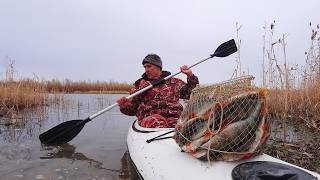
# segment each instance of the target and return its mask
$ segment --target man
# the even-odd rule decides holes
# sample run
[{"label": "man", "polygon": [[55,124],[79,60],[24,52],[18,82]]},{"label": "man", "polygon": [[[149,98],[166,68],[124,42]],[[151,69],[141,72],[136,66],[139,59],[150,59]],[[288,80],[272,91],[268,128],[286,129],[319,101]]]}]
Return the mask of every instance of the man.
[{"label": "man", "polygon": [[[180,79],[172,77],[165,82],[141,94],[136,96],[129,100],[124,97],[119,98],[117,101],[120,107],[120,111],[124,114],[131,116],[137,116],[139,123],[142,127],[153,128],[169,128],[174,127],[183,109],[182,105],[179,102],[179,98],[188,100],[192,89],[199,83],[198,79],[186,65],[185,65],[180,68],[182,73],[187,74],[187,84]],[[131,94],[143,88],[160,79],[170,75],[170,72],[162,71],[162,62],[160,57],[155,54],[148,54],[142,61],[145,71],[141,78],[136,81],[130,93]]]}]

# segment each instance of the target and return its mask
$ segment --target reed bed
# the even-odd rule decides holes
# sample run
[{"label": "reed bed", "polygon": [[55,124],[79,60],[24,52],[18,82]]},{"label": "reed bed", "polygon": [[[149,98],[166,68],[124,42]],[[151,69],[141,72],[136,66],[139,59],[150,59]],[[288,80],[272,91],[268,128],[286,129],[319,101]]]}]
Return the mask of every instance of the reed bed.
[{"label": "reed bed", "polygon": [[[305,65],[292,65],[287,59],[286,50],[286,40],[287,34],[282,34],[279,39],[275,37],[275,30],[276,24],[274,21],[270,26],[270,28],[264,27],[265,29],[263,52],[264,53],[263,66],[262,85],[270,90],[270,106],[269,108],[272,119],[280,119],[284,121],[293,120],[301,121],[309,127],[318,130],[320,130],[320,81],[320,47],[319,24],[314,29],[310,23],[311,34],[309,50],[305,54]],[[286,133],[284,127],[284,138]]]},{"label": "reed bed", "polygon": [[11,117],[15,115],[22,109],[27,109],[35,107],[35,106],[44,105],[47,103],[48,94],[44,86],[39,83],[35,81],[29,80],[24,80],[22,81],[4,81],[0,82],[0,114],[3,116],[7,116]]},{"label": "reed bed", "polygon": [[272,102],[269,109],[272,116],[278,119],[296,120],[303,121],[309,128],[313,128],[319,130],[320,130],[320,93],[319,91],[320,87],[320,83],[318,82],[310,86],[302,89],[277,90],[270,90],[270,102]]},{"label": "reed bed", "polygon": [[75,93],[128,93],[132,87],[133,86],[127,83],[115,82],[109,81],[111,82],[94,81],[96,82],[88,81],[76,81],[78,82],[72,81],[67,79],[67,80],[62,81],[56,80],[47,81],[45,82],[45,86],[48,92],[52,93],[53,92]]}]

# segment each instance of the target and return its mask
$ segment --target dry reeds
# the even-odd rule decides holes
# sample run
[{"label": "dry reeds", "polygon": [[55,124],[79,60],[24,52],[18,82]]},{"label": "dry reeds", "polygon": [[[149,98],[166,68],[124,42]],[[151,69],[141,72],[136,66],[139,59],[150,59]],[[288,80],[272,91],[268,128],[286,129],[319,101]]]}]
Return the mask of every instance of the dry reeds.
[{"label": "dry reeds", "polygon": [[16,114],[19,110],[24,109],[31,108],[37,106],[46,104],[46,99],[47,101],[48,94],[43,86],[35,81],[28,79],[29,80],[13,81],[1,81],[0,84],[0,114],[6,116],[12,116]]},{"label": "dry reeds", "polygon": [[[274,38],[274,29],[276,25],[274,21],[269,28],[265,27],[264,28],[269,30],[270,36],[266,42],[268,42],[267,48],[264,44],[263,50],[267,60],[263,62],[263,75],[262,84],[270,90],[270,107],[269,107],[271,115],[274,119],[281,119],[285,122],[290,119],[301,120],[310,127],[320,130],[320,113],[319,109],[320,105],[320,47],[319,26],[318,24],[316,30],[313,29],[311,35],[311,44],[308,52],[306,52],[306,63],[303,67],[297,65],[293,66],[288,62],[286,52],[286,35],[283,34],[281,38]],[[284,125],[284,141],[286,136],[286,129]],[[282,52],[280,56],[279,51]]]},{"label": "dry reeds", "polygon": [[46,88],[48,92],[54,92],[75,93],[80,93],[78,92],[87,93],[128,93],[132,87],[133,86],[127,83],[112,82],[104,82],[98,81],[94,82],[88,81],[81,81],[75,82],[67,79],[63,81],[56,80],[46,81],[45,84]]},{"label": "dry reeds", "polygon": [[28,79],[14,80],[16,72],[14,65],[14,61],[7,56],[6,58],[8,61],[8,65],[6,68],[5,80],[0,81],[0,115],[3,116],[13,117],[13,116],[18,114],[19,110],[31,108],[37,106],[46,104],[48,94],[45,89],[45,88],[42,84],[38,82],[37,77],[33,79]]}]

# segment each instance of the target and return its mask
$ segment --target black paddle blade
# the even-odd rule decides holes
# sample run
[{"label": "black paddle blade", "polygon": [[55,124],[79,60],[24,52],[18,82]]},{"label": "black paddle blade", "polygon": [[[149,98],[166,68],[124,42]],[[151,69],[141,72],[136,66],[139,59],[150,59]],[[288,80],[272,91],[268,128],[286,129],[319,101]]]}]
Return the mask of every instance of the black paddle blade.
[{"label": "black paddle blade", "polygon": [[230,55],[236,52],[237,52],[237,47],[235,42],[234,39],[232,39],[230,40],[226,42],[225,42],[218,47],[214,53],[214,54],[211,55],[211,57],[225,57]]},{"label": "black paddle blade", "polygon": [[58,145],[66,143],[72,140],[82,129],[86,123],[90,121],[90,119],[85,119],[87,120],[73,120],[64,122],[58,125],[43,133],[39,136],[40,142],[46,145]]}]

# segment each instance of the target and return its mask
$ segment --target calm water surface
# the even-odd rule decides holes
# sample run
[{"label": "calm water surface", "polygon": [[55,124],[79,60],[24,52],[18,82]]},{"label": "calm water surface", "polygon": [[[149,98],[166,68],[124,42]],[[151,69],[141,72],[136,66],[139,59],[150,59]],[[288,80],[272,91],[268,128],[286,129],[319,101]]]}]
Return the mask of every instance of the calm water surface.
[{"label": "calm water surface", "polygon": [[70,142],[62,146],[54,147],[42,146],[38,138],[39,134],[65,121],[75,119],[83,119],[115,102],[120,95],[75,94],[69,95],[51,95],[50,98],[59,98],[63,96],[63,103],[53,104],[35,111],[21,112],[14,121],[14,124],[9,125],[4,123],[4,119],[1,120],[0,129],[0,179],[135,179],[134,169],[130,165],[127,151],[126,140],[128,129],[135,117],[123,116],[117,107],[105,113],[86,124],[80,133]]}]

